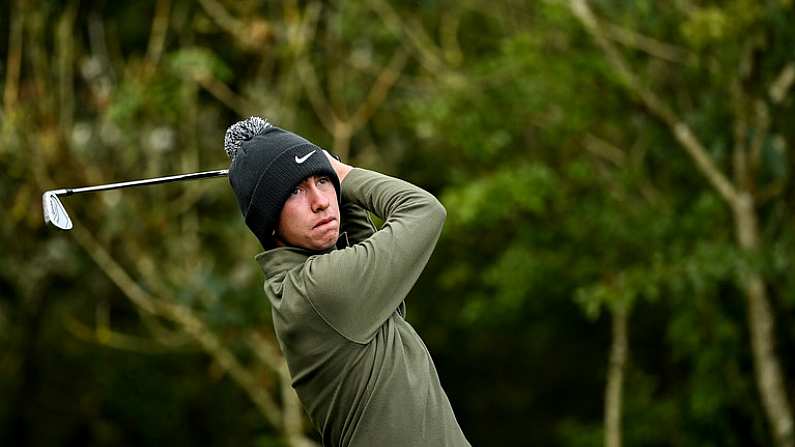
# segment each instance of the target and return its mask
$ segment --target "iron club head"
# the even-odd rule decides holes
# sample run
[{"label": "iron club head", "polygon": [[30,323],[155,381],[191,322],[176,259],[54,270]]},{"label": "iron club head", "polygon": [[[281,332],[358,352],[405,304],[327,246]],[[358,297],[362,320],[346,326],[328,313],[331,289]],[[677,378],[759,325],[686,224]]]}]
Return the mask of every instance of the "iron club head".
[{"label": "iron club head", "polygon": [[46,191],[42,196],[42,201],[44,221],[62,230],[69,230],[73,228],[72,222],[61,202],[58,196],[58,191]]}]

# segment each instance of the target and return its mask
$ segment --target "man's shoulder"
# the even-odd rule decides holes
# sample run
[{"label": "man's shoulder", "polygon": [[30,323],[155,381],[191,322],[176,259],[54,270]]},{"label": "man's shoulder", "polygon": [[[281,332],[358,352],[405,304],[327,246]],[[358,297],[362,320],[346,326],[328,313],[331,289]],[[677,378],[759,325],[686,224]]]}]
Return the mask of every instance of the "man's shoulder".
[{"label": "man's shoulder", "polygon": [[255,260],[260,266],[268,281],[272,278],[278,277],[289,271],[306,263],[307,260],[316,253],[302,249],[293,247],[279,247],[262,252],[255,256]]}]

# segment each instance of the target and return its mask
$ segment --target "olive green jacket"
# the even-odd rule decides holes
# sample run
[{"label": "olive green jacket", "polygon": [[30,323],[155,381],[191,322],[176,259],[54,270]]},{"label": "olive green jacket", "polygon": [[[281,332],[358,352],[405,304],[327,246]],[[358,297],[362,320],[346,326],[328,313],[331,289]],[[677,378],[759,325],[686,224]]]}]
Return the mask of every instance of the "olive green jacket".
[{"label": "olive green jacket", "polygon": [[[446,213],[442,205],[429,193],[404,181],[362,169],[353,169],[342,182],[343,229],[347,231],[349,246],[320,253],[285,247],[267,251],[256,257],[266,275],[265,291],[272,305],[275,331],[288,364],[294,387],[326,446],[468,446],[441,384],[429,352],[414,328],[406,321],[404,300],[426,265],[441,232]],[[376,232],[363,209],[369,210],[384,219],[383,227]]]}]

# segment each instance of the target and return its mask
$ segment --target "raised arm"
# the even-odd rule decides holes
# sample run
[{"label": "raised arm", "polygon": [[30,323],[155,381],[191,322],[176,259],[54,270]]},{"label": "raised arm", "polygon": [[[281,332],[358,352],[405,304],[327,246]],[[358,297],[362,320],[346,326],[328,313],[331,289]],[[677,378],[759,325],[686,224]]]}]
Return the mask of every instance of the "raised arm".
[{"label": "raised arm", "polygon": [[[373,235],[376,230],[367,210],[358,205],[347,201],[343,201],[340,206],[341,224],[340,232],[341,236],[346,238],[349,244],[352,245],[362,241]],[[341,162],[336,155],[332,156],[331,154],[324,150],[325,154],[332,166],[335,170],[341,183],[353,167]],[[343,232],[346,236],[342,236]]]},{"label": "raised arm", "polygon": [[358,205],[348,202],[343,202],[340,208],[341,220],[341,233],[345,233],[349,244],[352,245],[363,241],[372,236],[376,230],[367,210]]},{"label": "raised arm", "polygon": [[405,181],[367,170],[355,168],[344,172],[342,183],[343,200],[370,211],[384,219],[384,226],[370,237],[345,249],[310,258],[302,274],[308,298],[323,318],[339,332],[353,341],[367,342],[386,319],[393,314],[414,285],[431,255],[442,229],[446,213],[440,202],[429,193]]}]

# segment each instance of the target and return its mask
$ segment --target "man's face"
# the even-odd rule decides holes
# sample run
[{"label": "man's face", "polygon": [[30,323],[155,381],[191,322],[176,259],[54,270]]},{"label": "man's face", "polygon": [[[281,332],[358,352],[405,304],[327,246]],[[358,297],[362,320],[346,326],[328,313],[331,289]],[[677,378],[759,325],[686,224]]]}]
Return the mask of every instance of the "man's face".
[{"label": "man's face", "polygon": [[339,236],[340,224],[340,215],[336,191],[333,183],[328,176],[310,176],[298,185],[285,203],[281,211],[276,231],[277,237],[277,245],[288,245],[316,251],[321,251],[332,247],[336,242]]}]

